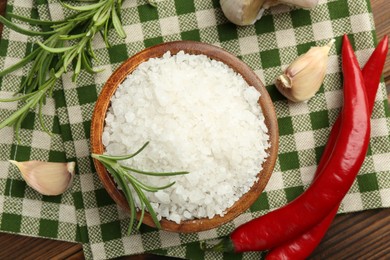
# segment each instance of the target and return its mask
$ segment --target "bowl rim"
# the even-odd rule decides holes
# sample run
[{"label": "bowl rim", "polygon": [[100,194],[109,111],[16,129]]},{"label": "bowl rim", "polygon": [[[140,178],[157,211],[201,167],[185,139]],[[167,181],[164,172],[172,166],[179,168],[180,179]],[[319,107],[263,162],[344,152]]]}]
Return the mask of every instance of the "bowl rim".
[{"label": "bowl rim", "polygon": [[[203,54],[212,59],[220,61],[227,65],[242,76],[249,86],[255,87],[260,93],[260,97],[258,102],[262,110],[268,130],[270,147],[266,151],[269,155],[266,160],[262,165],[262,169],[258,174],[258,181],[254,183],[250,190],[228,209],[226,214],[222,217],[218,215],[210,219],[205,218],[181,221],[180,225],[172,221],[162,218],[160,222],[162,230],[174,232],[187,233],[199,232],[215,228],[232,220],[245,211],[254,203],[261,194],[270,178],[277,158],[279,141],[277,118],[273,104],[268,92],[261,81],[250,67],[234,55],[219,47],[206,43],[191,41],[174,41],[160,44],[147,48],[135,54],[122,63],[112,74],[106,82],[99,95],[92,115],[90,137],[91,153],[101,154],[105,151],[102,142],[102,132],[103,132],[105,116],[111,102],[111,98],[115,91],[128,75],[134,71],[141,63],[146,61],[151,58],[160,57],[169,50],[172,56],[181,50],[186,53],[195,54]],[[93,159],[94,166],[101,182],[113,200],[123,209],[129,213],[130,209],[122,192],[118,190],[115,182],[112,177],[98,160]],[[154,223],[149,213],[145,212],[143,223],[155,228]],[[137,215],[139,221],[140,213],[138,210]]]}]

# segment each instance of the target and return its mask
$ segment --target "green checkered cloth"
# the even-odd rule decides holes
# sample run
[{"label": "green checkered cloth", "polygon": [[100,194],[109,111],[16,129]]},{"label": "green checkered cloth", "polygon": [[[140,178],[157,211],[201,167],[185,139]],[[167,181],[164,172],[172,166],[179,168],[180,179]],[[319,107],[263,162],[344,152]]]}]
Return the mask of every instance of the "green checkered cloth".
[{"label": "green checkered cloth", "polygon": [[[0,231],[83,243],[84,253],[88,259],[104,259],[146,252],[192,259],[253,259],[262,257],[262,253],[249,253],[232,255],[201,251],[199,241],[218,238],[227,235],[239,225],[284,205],[302,193],[310,183],[323,150],[332,125],[339,113],[342,103],[342,76],[340,68],[341,39],[344,33],[349,34],[361,66],[367,60],[377,43],[369,0],[320,0],[318,6],[310,11],[281,6],[267,10],[262,18],[254,26],[238,27],[225,20],[217,0],[169,0],[159,1],[155,9],[142,0],[123,0],[122,19],[128,37],[122,41],[112,30],[109,37],[113,47],[107,49],[99,34],[94,41],[94,48],[98,58],[93,66],[104,71],[95,75],[82,72],[76,83],[71,81],[72,72],[65,73],[55,89],[53,99],[49,99],[44,111],[46,124],[55,132],[52,137],[45,134],[39,125],[36,112],[32,111],[22,125],[21,143],[17,143],[10,127],[0,130]],[[140,231],[134,230],[130,236],[125,235],[130,219],[110,198],[98,178],[90,156],[89,137],[91,117],[95,102],[107,78],[124,60],[149,46],[175,40],[191,40],[204,42],[219,46],[239,57],[254,70],[267,87],[275,105],[278,118],[280,138],[279,156],[272,176],[264,192],[250,209],[229,223],[212,230],[190,234],[180,234],[161,231],[142,225]],[[390,115],[387,105],[385,86],[382,82],[377,95],[372,118],[372,128],[370,148],[357,179],[341,205],[339,212],[351,212],[377,208],[390,207]],[[337,41],[330,53],[328,70],[323,86],[315,96],[306,103],[290,103],[278,92],[272,83],[286,66],[312,46],[326,44],[333,37]],[[49,197],[39,195],[25,184],[17,170],[8,163],[9,159],[24,160],[77,161],[77,174],[72,189],[61,196]],[[7,11],[43,19],[64,19],[68,14],[57,0],[9,0]],[[5,28],[0,45],[0,68],[7,67],[28,54],[37,38],[23,36]],[[0,97],[10,97],[18,87],[27,67],[0,79]],[[18,107],[13,103],[0,103],[0,121]]]},{"label": "green checkered cloth", "polygon": [[[36,236],[74,242],[81,240],[78,230],[78,226],[73,195],[70,191],[60,196],[51,197],[41,195],[27,186],[18,169],[7,161],[10,160],[24,161],[29,160],[37,160],[59,162],[67,161],[67,157],[60,129],[59,118],[56,111],[54,99],[49,98],[43,109],[43,119],[48,128],[53,132],[52,137],[45,133],[40,127],[37,111],[31,111],[23,122],[20,134],[20,144],[16,140],[12,126],[0,130],[0,231],[32,236]],[[38,38],[28,37],[12,31],[5,27],[0,44],[0,71],[21,59],[31,51],[33,44]],[[32,1],[9,1],[6,12],[11,12],[34,18],[50,18],[46,3],[32,3]],[[21,82],[28,69],[27,65],[26,67],[1,78],[0,79],[0,94],[2,98],[12,96],[20,87]],[[12,113],[18,107],[18,103],[0,103],[0,120],[4,119]],[[39,30],[39,28],[34,28],[23,22],[22,27],[29,29]],[[56,89],[62,89],[62,82],[58,82]]]}]

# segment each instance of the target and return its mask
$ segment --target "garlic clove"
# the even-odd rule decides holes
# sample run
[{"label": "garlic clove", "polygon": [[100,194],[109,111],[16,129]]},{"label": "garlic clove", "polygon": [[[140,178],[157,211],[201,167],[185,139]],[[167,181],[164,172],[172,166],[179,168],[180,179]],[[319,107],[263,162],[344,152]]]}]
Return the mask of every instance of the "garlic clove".
[{"label": "garlic clove", "polygon": [[319,0],[220,0],[221,9],[228,20],[237,25],[243,26],[247,25],[251,25],[261,18],[265,10],[277,5],[283,4],[300,8],[309,9],[314,8],[318,4]]},{"label": "garlic clove", "polygon": [[12,160],[8,160],[13,164],[18,167],[20,171],[23,178],[29,186],[44,195],[54,196],[61,194],[67,190],[72,184],[74,175],[75,167],[75,162],[61,163],[52,162],[32,161],[19,162]]},{"label": "garlic clove", "polygon": [[335,41],[333,38],[327,45],[319,47],[313,47],[306,53],[298,57],[295,61],[290,64],[283,74],[278,77],[275,82],[276,87],[285,97],[294,102],[300,102],[305,101],[313,97],[322,85],[326,72],[328,61],[328,55],[331,47]]},{"label": "garlic clove", "polygon": [[265,10],[261,8],[265,0],[220,0],[221,9],[228,20],[237,25],[241,26],[254,24],[258,19],[260,19],[264,11]]}]

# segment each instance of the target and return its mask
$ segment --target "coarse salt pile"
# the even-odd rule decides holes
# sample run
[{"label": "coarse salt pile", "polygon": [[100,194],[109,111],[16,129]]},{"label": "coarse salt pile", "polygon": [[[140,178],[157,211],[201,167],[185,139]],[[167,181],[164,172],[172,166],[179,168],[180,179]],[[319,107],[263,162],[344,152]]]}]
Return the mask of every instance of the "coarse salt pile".
[{"label": "coarse salt pile", "polygon": [[[258,91],[246,83],[243,78],[222,62],[211,59],[204,55],[190,55],[181,51],[174,56],[167,52],[160,58],[153,58],[141,64],[124,81],[112,97],[111,106],[105,118],[106,124],[103,133],[103,142],[107,154],[118,155],[133,153],[147,141],[151,142],[142,153],[124,163],[131,167],[149,171],[190,171],[185,175],[160,177],[141,175],[135,176],[141,181],[154,186],[161,186],[176,181],[172,187],[154,193],[146,192],[148,198],[156,212],[160,220],[162,216],[179,224],[182,220],[198,218],[212,218],[216,215],[222,216],[240,197],[248,191],[257,180],[257,176],[267,156],[266,150],[269,146],[269,138],[261,109],[257,102],[260,95]],[[141,206],[137,200],[136,205]]]}]

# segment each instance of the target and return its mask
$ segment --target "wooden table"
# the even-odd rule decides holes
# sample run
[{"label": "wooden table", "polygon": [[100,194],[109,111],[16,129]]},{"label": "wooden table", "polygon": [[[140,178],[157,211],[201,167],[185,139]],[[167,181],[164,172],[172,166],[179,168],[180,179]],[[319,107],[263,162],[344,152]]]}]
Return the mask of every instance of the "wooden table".
[{"label": "wooden table", "polygon": [[[390,257],[390,209],[379,209],[361,212],[338,215],[335,219],[322,242],[312,255],[312,259],[384,259]],[[51,258],[58,259],[83,259],[84,255],[80,244],[71,243],[52,240],[0,233],[0,259],[47,259]],[[378,36],[380,38],[387,34],[390,35],[390,21],[389,17],[390,9],[390,4],[389,0],[371,0],[372,7]],[[388,55],[384,73],[385,80],[388,92],[390,93],[390,55]],[[137,260],[154,259],[160,259],[162,258],[149,255],[134,256],[122,257],[121,259]],[[6,0],[0,0],[0,13],[4,12]],[[389,106],[390,104],[390,94],[389,95]]]}]

